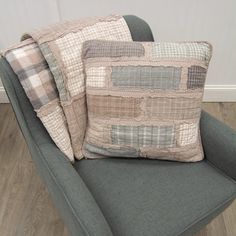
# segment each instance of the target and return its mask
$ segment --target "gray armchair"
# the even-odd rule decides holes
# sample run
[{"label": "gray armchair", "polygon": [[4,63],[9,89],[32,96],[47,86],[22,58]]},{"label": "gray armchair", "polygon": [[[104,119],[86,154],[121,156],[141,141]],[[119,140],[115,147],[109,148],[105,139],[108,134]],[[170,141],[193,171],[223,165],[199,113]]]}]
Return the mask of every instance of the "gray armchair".
[{"label": "gray armchair", "polygon": [[[201,132],[206,160],[196,163],[182,163],[163,161],[114,158],[95,160],[85,160],[79,161],[72,165],[57,148],[35,114],[16,76],[5,59],[0,58],[0,75],[9,98],[37,169],[44,181],[71,235],[102,236],[155,236],[192,235],[212,220],[215,216],[221,212],[232,202],[236,195],[236,133],[231,129],[203,111],[201,121]],[[132,16],[124,16],[127,22],[134,40],[139,41],[153,41],[152,33],[148,25],[138,17]]]}]

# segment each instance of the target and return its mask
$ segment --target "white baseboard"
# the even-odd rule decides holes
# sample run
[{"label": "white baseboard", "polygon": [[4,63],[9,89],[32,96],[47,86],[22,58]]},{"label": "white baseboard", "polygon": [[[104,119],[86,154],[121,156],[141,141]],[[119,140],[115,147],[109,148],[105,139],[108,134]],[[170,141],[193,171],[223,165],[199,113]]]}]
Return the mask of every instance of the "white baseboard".
[{"label": "white baseboard", "polygon": [[9,101],[5,91],[3,87],[4,86],[0,86],[0,103],[9,103]]},{"label": "white baseboard", "polygon": [[[209,102],[236,102],[236,85],[206,85],[205,88],[204,92],[204,96],[203,100]],[[3,87],[0,87],[0,103],[9,103],[7,96]]]},{"label": "white baseboard", "polygon": [[204,94],[203,101],[212,102],[236,102],[236,85],[206,85],[204,90]]}]

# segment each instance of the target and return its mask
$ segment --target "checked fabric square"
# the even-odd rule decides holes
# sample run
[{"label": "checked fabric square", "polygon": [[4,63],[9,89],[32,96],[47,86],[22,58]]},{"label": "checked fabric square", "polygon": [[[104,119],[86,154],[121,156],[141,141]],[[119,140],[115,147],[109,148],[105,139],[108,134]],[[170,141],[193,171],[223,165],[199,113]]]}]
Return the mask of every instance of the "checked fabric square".
[{"label": "checked fabric square", "polygon": [[117,156],[122,157],[161,159],[186,162],[195,162],[203,159],[203,154],[199,131],[199,125],[203,92],[208,67],[212,52],[211,45],[206,42],[153,43],[147,42],[123,42],[92,40],[85,43],[82,52],[86,76],[86,92],[88,116],[88,123],[83,148],[83,152],[86,158],[96,158]]},{"label": "checked fabric square", "polygon": [[112,68],[112,74],[111,76],[113,85],[118,87],[127,88],[135,88],[160,89],[177,89],[179,85],[180,81],[181,73],[181,68],[169,67],[157,67],[147,66],[137,67],[133,66],[121,67],[117,66]]},{"label": "checked fabric square", "polygon": [[200,88],[204,86],[205,82],[205,79],[207,70],[205,68],[198,66],[192,66],[188,68],[188,79],[187,88],[190,89]]},{"label": "checked fabric square", "polygon": [[174,126],[131,126],[113,125],[112,128],[111,133],[112,143],[115,144],[122,146],[124,145],[128,145],[139,148],[140,147],[151,146],[161,148],[173,147],[175,144],[175,139]]},{"label": "checked fabric square", "polygon": [[105,87],[106,68],[104,67],[92,67],[94,68],[90,68],[87,72],[86,81],[87,86],[96,87],[98,88]]}]

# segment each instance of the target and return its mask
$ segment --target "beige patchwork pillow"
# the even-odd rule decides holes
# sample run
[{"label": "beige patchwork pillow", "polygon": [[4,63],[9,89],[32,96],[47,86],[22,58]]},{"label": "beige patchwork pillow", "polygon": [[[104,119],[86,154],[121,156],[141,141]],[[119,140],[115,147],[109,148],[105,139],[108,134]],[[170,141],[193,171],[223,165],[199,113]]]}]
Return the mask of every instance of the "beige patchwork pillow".
[{"label": "beige patchwork pillow", "polygon": [[205,80],[212,49],[208,42],[149,43],[102,41],[94,40],[84,43],[83,54],[86,76],[86,91],[88,115],[88,123],[83,151],[86,158],[112,157],[116,156],[125,157],[162,159],[192,162],[203,160],[203,155],[199,127],[202,99]]},{"label": "beige patchwork pillow", "polygon": [[38,46],[31,38],[22,42],[11,48],[7,49],[4,55],[14,71],[18,77],[21,84],[34,109],[53,140],[60,150],[73,162],[74,158],[70,138],[67,127],[65,116],[59,101],[58,93],[54,79],[52,74],[48,67],[48,65],[40,50]]}]

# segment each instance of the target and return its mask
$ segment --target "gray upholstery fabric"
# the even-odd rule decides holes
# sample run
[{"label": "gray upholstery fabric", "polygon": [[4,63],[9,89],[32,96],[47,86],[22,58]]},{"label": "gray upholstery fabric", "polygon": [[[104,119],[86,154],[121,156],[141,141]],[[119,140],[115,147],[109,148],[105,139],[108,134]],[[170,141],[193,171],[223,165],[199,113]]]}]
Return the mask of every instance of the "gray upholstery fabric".
[{"label": "gray upholstery fabric", "polygon": [[125,15],[124,18],[126,21],[129,28],[130,29],[133,40],[134,41],[154,41],[153,35],[151,30],[148,24],[143,20],[136,16],[132,15]]},{"label": "gray upholstery fabric", "polygon": [[203,143],[204,151],[206,156],[209,161],[228,175],[236,181],[236,131],[230,128],[207,113],[203,111],[201,119],[201,131],[202,129],[201,135]]},{"label": "gray upholstery fabric", "polygon": [[[169,236],[189,234],[195,232],[193,226],[199,223],[204,219],[209,221],[215,214],[220,206],[223,206],[232,201],[236,192],[236,185],[232,180],[219,174],[218,170],[211,166],[205,161],[197,163],[182,163],[153,160],[141,160],[134,159],[130,160],[114,158],[115,159],[108,158],[100,160],[85,160],[77,162],[75,167],[91,192],[102,211],[115,236],[141,236],[145,235],[152,236]],[[211,217],[208,219],[204,218]]]},{"label": "gray upholstery fabric", "polygon": [[[180,164],[167,162],[152,162],[134,161],[127,160],[125,165],[123,160],[115,159],[95,161],[82,161],[78,168],[81,172],[83,179],[80,176],[69,162],[54,144],[38,118],[36,116],[16,76],[5,59],[0,58],[0,75],[21,129],[31,153],[32,158],[50,193],[56,206],[59,210],[64,221],[68,228],[71,235],[101,236],[120,235],[121,230],[128,229],[128,223],[132,228],[132,218],[119,227],[113,225],[114,220],[123,221],[124,217],[128,218],[134,211],[141,213],[135,216],[137,220],[136,224],[141,224],[146,225],[153,223],[158,214],[152,210],[153,216],[147,212],[153,204],[155,210],[160,204],[162,210],[166,209],[164,217],[168,217],[172,221],[177,216],[171,216],[169,212],[172,208],[177,209],[178,205],[183,206],[182,211],[189,215],[183,215],[183,221],[178,220],[174,225],[176,230],[184,230],[178,235],[187,235],[198,230],[212,219],[216,214],[221,212],[231,201],[231,193],[235,192],[233,182],[205,162],[197,163],[195,167],[190,167],[195,175],[193,179],[187,178],[188,176],[181,171]],[[205,130],[215,127],[209,123],[218,124],[216,120],[207,114],[205,114],[202,120],[202,131],[204,144],[209,142],[212,148],[219,144],[218,151],[214,152],[204,145],[207,158],[223,170],[232,177],[234,176],[235,161],[223,161],[224,159],[233,160],[233,152],[227,150],[235,150],[235,143],[229,141],[226,145],[219,145],[220,140],[216,139],[209,133],[204,137]],[[188,222],[187,228],[183,229],[183,224],[187,226],[187,219],[194,219],[193,213],[183,205],[182,195],[178,204],[174,205],[170,198],[171,195],[164,195],[166,190],[168,194],[174,191],[179,192],[178,188],[183,189],[189,187],[191,191],[186,192],[184,197],[188,196],[201,206],[208,207],[213,210],[205,214],[202,218],[195,222]],[[124,16],[127,22],[134,40],[147,41],[152,41],[153,37],[150,28],[144,21],[137,17],[133,16]],[[162,199],[160,194],[157,200],[156,184],[158,175],[159,177],[158,182],[163,179],[167,181],[180,183],[185,175],[186,179],[175,189],[171,188],[160,184],[157,186],[164,190],[162,196],[167,199],[164,205],[158,199]],[[131,201],[131,197],[136,194],[141,193],[139,197],[124,209],[125,204],[127,205],[127,201],[119,207],[118,204],[121,198],[119,195],[126,195],[126,199]],[[107,177],[101,185],[101,191],[104,189],[108,191],[107,187],[111,186],[109,194],[101,193],[97,194],[98,189],[93,182],[98,182],[102,181],[103,175]],[[232,137],[230,133],[226,127],[222,125],[223,128],[219,129],[218,137],[221,136],[228,140]],[[146,186],[144,181],[139,179],[142,177],[147,177],[148,172],[151,177],[151,183]],[[125,191],[132,180],[134,184],[132,193],[128,189],[126,194]],[[136,166],[132,172],[132,175],[127,176],[127,172],[132,165]],[[151,236],[155,229],[150,228],[144,235]],[[146,195],[148,194],[140,190],[146,189],[150,192],[154,187],[154,194]],[[85,170],[92,169],[91,176],[86,177]],[[106,204],[110,205],[113,200],[114,209],[106,208]],[[196,187],[189,184],[197,181],[198,177],[200,180]],[[121,183],[121,179],[125,182],[114,190],[115,184]],[[208,184],[211,193],[203,188]],[[101,173],[100,172],[108,169],[107,175]],[[209,201],[209,196],[214,200],[211,204]],[[154,167],[159,163],[158,172]],[[98,175],[98,179],[95,179],[95,170]],[[193,164],[183,164],[183,168],[188,168],[185,166]],[[197,209],[195,213],[199,214],[201,209]],[[199,190],[196,195],[190,193],[196,193],[196,189]],[[207,200],[200,201],[205,196]],[[179,176],[176,180],[172,177]],[[113,216],[109,220],[109,214]],[[192,175],[189,168],[188,173]],[[144,202],[139,200],[145,198]],[[124,216],[115,215],[119,213]],[[229,162],[234,166],[230,167]],[[135,190],[135,186],[140,187]],[[141,206],[137,206],[138,201]],[[103,204],[104,200],[108,203]],[[113,169],[114,173],[110,174]],[[150,165],[150,169],[146,167]],[[103,194],[104,199],[101,199]]]}]

